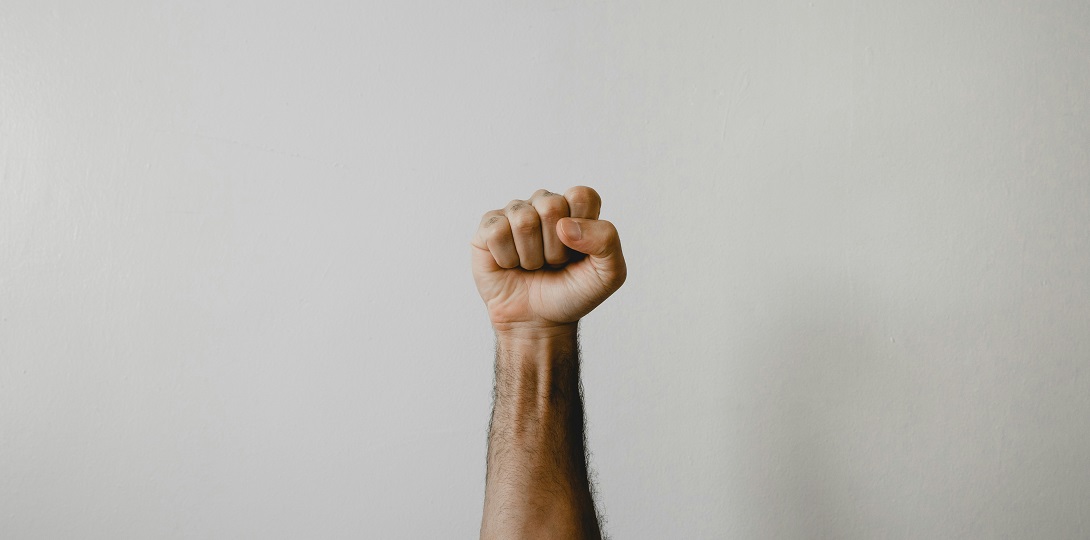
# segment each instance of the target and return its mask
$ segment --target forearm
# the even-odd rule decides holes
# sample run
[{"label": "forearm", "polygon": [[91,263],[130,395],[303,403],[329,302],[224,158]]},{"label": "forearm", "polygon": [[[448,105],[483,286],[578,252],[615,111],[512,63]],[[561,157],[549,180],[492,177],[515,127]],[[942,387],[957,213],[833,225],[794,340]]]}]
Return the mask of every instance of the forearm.
[{"label": "forearm", "polygon": [[482,539],[562,538],[567,539],[598,539],[602,536],[594,506],[584,447],[584,419],[579,372],[577,322],[623,285],[627,272],[616,227],[600,218],[601,198],[589,187],[577,185],[562,195],[541,189],[527,200],[513,200],[503,208],[485,212],[470,244],[472,273],[497,337],[494,407],[490,426]]},{"label": "forearm", "polygon": [[481,538],[601,538],[588,478],[584,441],[584,419],[581,393],[576,325],[572,325],[547,332],[518,333],[497,331],[495,402],[490,426],[484,515]]}]

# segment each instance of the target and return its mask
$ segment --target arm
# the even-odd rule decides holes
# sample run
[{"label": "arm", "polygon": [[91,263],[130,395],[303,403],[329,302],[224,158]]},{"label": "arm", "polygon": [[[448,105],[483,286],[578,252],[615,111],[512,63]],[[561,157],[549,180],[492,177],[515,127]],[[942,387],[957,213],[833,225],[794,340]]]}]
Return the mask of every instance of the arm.
[{"label": "arm", "polygon": [[508,337],[497,337],[495,399],[489,434],[485,503],[481,538],[601,538],[589,484],[584,446],[584,426],[575,327],[570,334],[524,340]]},{"label": "arm", "polygon": [[514,200],[506,208],[486,213],[472,243],[474,276],[496,333],[495,401],[489,432],[485,501],[481,538],[601,538],[587,471],[577,337],[577,321],[613,293],[625,280],[626,270],[616,230],[609,222],[597,220],[601,201],[592,188],[576,187],[561,196],[541,190],[527,201]]}]

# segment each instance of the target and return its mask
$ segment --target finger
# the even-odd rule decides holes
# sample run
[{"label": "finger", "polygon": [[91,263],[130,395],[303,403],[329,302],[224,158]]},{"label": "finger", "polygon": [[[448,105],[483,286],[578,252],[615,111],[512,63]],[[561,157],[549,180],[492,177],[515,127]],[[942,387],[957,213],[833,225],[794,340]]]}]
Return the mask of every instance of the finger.
[{"label": "finger", "polygon": [[560,220],[557,226],[558,235],[565,245],[579,252],[587,254],[591,264],[602,278],[608,283],[618,286],[624,281],[627,272],[618,233],[614,225],[609,221],[573,218],[565,218]]},{"label": "finger", "polygon": [[533,206],[522,200],[514,200],[505,207],[504,212],[510,224],[510,230],[514,238],[514,245],[518,253],[519,265],[526,270],[536,270],[541,268],[544,263],[543,243],[540,219],[537,212]]},{"label": "finger", "polygon": [[561,218],[570,216],[566,199],[561,195],[544,190],[538,190],[529,201],[537,211],[541,222],[541,228],[545,261],[549,264],[556,265],[562,264],[568,260],[568,251],[563,243],[559,239],[556,232],[556,224]]},{"label": "finger", "polygon": [[601,207],[601,198],[595,190],[586,186],[576,186],[567,190],[564,195],[570,211],[570,217],[576,218],[593,219],[598,219]]},{"label": "finger", "polygon": [[501,210],[496,210],[485,213],[472,243],[476,248],[487,251],[495,261],[500,268],[513,268],[519,266],[519,257],[515,246],[509,221]]}]

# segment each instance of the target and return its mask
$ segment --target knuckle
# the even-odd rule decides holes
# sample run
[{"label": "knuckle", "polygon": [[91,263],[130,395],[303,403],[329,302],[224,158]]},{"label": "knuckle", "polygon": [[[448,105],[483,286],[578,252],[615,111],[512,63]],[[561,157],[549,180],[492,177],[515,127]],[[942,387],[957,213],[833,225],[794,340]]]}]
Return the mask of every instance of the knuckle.
[{"label": "knuckle", "polygon": [[521,211],[511,214],[508,219],[512,230],[523,233],[531,231],[540,227],[540,223],[537,213],[531,210],[527,211]]},{"label": "knuckle", "polygon": [[511,230],[514,232],[521,235],[527,235],[532,234],[539,230],[540,226],[535,221],[529,220],[512,221]]},{"label": "knuckle", "polygon": [[545,199],[549,199],[553,198],[560,197],[560,195],[543,188],[534,192],[530,200]]},{"label": "knuckle", "polygon": [[504,215],[501,211],[493,210],[482,214],[480,222],[480,228],[485,229],[491,228],[504,219]]},{"label": "knuckle", "polygon": [[554,222],[567,215],[565,202],[560,198],[550,198],[541,201],[538,206],[538,212],[542,220],[550,222]]}]

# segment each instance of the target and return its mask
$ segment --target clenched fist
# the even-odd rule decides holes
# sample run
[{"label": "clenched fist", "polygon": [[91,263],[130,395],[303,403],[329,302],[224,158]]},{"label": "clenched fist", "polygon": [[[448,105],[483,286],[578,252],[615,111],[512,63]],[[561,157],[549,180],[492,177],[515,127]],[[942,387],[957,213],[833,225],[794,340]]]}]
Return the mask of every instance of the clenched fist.
[{"label": "clenched fist", "polygon": [[527,200],[514,200],[502,209],[485,212],[472,241],[472,268],[478,291],[485,302],[493,325],[497,331],[547,331],[571,327],[621,286],[627,274],[618,234],[612,223],[598,219],[601,203],[599,195],[592,188],[580,186],[569,189],[564,195],[538,190]]}]

